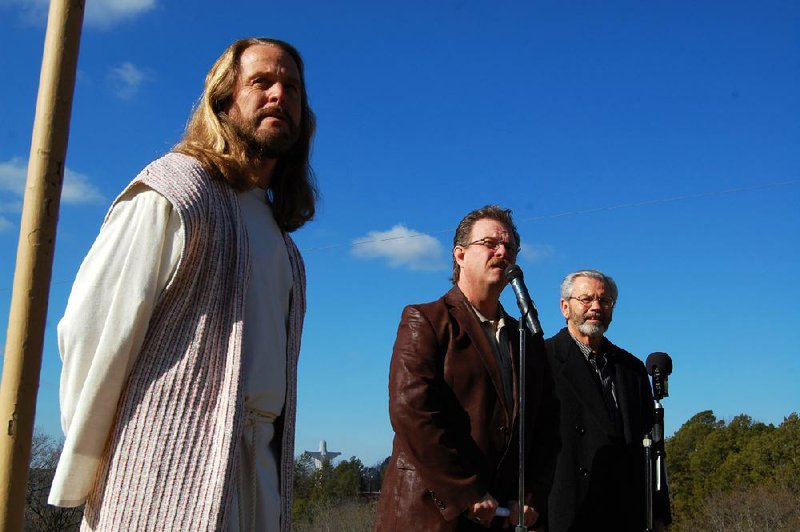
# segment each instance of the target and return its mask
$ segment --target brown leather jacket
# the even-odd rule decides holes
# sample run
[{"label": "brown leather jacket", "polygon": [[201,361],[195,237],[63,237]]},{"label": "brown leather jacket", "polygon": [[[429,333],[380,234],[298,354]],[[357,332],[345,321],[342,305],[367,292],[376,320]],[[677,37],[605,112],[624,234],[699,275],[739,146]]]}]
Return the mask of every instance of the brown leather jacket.
[{"label": "brown leather jacket", "polygon": [[[434,303],[408,306],[403,312],[391,360],[389,384],[389,411],[395,434],[392,456],[385,475],[375,523],[375,531],[448,531],[473,529],[476,525],[461,515],[488,491],[504,506],[518,497],[518,396],[517,389],[519,334],[517,321],[504,315],[513,361],[514,379],[513,404],[506,404],[498,362],[475,313],[459,289],[455,287]],[[544,511],[551,483],[558,442],[558,408],[541,336],[533,338],[526,331],[526,499],[540,512]],[[503,522],[496,518],[494,526],[499,528]]]}]

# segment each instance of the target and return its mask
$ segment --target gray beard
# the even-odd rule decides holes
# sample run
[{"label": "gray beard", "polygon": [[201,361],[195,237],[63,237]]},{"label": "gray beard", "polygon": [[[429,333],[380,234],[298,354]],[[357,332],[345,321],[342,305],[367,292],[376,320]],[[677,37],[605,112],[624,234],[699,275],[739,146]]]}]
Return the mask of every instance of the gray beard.
[{"label": "gray beard", "polygon": [[607,326],[604,324],[597,325],[593,324],[589,324],[584,322],[578,325],[578,330],[583,334],[589,337],[593,338],[602,337],[606,330],[607,330]]}]

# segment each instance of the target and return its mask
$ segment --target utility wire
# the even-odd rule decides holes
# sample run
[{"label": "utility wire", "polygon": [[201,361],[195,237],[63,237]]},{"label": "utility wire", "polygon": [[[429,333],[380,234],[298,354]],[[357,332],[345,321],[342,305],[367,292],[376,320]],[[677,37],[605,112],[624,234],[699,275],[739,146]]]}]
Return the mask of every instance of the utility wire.
[{"label": "utility wire", "polygon": [[[727,195],[788,186],[794,186],[800,184],[800,180],[787,180],[742,187],[662,198],[576,210],[530,217],[516,218],[514,222],[518,225],[522,222],[536,222],[553,219],[625,209],[637,207],[670,203],[700,198],[717,197]],[[411,235],[403,235],[372,239],[362,238],[348,245],[357,246],[381,242],[413,238],[436,234],[452,233],[452,229],[433,231],[429,233],[422,233]],[[304,250],[306,252],[313,252],[341,248],[345,244],[331,244]]]},{"label": "utility wire", "polygon": [[[786,180],[755,185],[699,193],[687,194],[663,198],[659,198],[586,209],[580,209],[550,214],[516,219],[515,223],[526,222],[534,222],[624,209],[678,202],[694,199],[707,198],[784,187],[800,185],[800,180]],[[444,229],[426,233],[419,233],[412,235],[403,235],[371,239],[367,238],[361,238],[352,243],[344,244],[332,244],[305,249],[304,253],[325,251],[350,246],[360,246],[374,243],[408,239],[452,232],[452,229]],[[52,281],[50,285],[61,285],[71,281]],[[9,292],[11,288],[0,288],[0,293]]]}]

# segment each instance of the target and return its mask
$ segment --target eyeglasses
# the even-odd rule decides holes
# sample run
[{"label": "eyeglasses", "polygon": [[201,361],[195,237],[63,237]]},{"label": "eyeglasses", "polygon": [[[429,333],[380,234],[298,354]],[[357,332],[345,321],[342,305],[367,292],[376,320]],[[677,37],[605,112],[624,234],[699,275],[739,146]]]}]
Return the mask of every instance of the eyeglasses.
[{"label": "eyeglasses", "polygon": [[569,298],[577,301],[582,304],[585,308],[589,308],[595,300],[598,301],[599,305],[603,308],[607,309],[614,306],[614,302],[613,298],[606,296],[594,297],[586,295],[576,297],[571,297]]},{"label": "eyeglasses", "polygon": [[485,247],[495,252],[502,244],[505,247],[507,252],[514,254],[518,253],[520,247],[512,244],[512,243],[503,241],[488,237],[485,237],[469,243],[463,247],[468,247],[474,245],[480,245]]}]

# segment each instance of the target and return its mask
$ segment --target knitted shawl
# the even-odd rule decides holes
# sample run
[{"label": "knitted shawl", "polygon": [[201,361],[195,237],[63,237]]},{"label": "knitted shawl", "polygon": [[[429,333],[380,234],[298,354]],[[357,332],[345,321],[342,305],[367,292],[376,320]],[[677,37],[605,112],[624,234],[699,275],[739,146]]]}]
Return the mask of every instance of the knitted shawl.
[{"label": "knitted shawl", "polygon": [[[241,215],[236,191],[219,179],[215,179],[193,158],[172,152],[148,165],[131,184],[144,183],[166,197],[180,216],[185,245],[176,272],[156,304],[140,354],[136,360],[118,408],[115,424],[86,506],[83,528],[105,530],[223,530],[227,527],[234,470],[243,428],[243,393],[240,385],[244,304],[250,269],[249,239]],[[297,365],[305,303],[305,276],[301,256],[288,234],[284,235],[293,275],[287,335],[286,399],[283,413],[277,424],[281,445],[279,472],[282,501],[282,529],[290,531]]]}]

